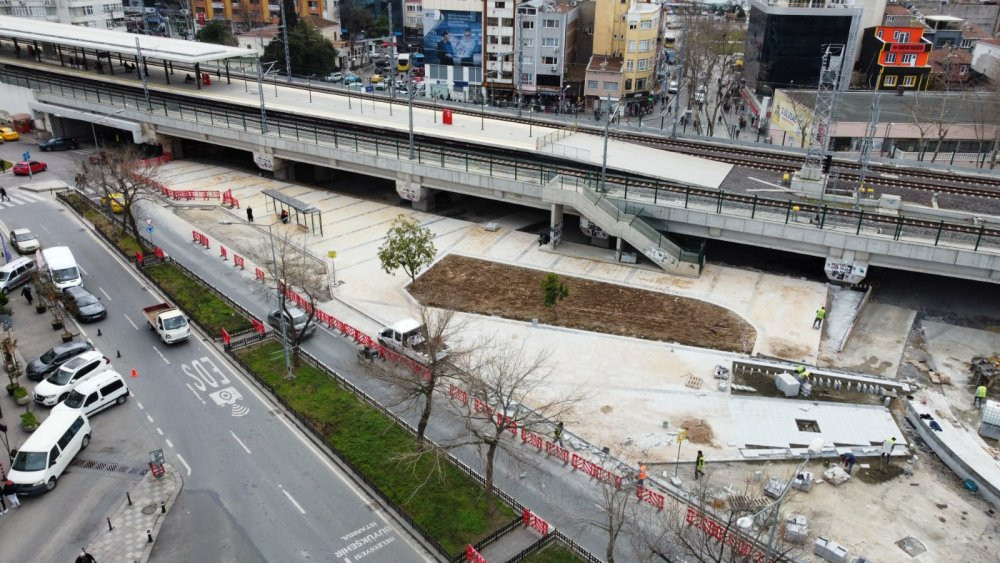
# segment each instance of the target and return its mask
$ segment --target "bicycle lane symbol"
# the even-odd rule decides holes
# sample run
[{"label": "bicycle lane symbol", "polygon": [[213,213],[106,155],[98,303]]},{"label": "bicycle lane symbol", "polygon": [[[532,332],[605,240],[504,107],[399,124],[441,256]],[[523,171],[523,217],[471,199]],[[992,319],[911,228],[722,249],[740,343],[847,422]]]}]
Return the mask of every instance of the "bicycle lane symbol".
[{"label": "bicycle lane symbol", "polygon": [[232,385],[230,381],[214,363],[209,357],[203,356],[202,358],[180,365],[185,375],[193,380],[186,385],[200,398],[198,391],[205,392],[211,390],[208,395],[217,406],[223,407],[230,406],[231,416],[240,417],[244,416],[251,411],[242,401],[243,397],[242,393]]}]

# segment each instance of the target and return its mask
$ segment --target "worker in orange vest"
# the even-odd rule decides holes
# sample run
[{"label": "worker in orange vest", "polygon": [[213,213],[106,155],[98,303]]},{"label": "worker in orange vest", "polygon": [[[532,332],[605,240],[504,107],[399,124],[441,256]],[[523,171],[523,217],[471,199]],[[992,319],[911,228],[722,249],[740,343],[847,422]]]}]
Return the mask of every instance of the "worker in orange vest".
[{"label": "worker in orange vest", "polygon": [[639,486],[643,486],[645,480],[647,476],[647,469],[645,463],[639,462],[638,482],[637,480]]}]

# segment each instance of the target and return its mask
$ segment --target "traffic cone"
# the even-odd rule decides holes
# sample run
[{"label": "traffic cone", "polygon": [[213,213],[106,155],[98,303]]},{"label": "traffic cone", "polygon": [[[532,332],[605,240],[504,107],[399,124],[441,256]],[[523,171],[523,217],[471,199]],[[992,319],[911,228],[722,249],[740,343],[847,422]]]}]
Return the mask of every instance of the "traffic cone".
[{"label": "traffic cone", "polygon": [[137,370],[133,368],[131,371],[131,377],[133,378],[137,378]]}]

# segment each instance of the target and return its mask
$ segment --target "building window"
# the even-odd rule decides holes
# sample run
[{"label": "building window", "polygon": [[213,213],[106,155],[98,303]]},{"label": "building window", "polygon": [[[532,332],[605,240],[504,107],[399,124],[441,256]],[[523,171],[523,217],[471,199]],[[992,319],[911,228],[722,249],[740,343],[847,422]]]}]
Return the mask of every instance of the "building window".
[{"label": "building window", "polygon": [[914,86],[916,81],[914,76],[907,76],[903,78],[903,84],[901,84],[905,87],[912,87]]},{"label": "building window", "polygon": [[625,71],[630,72],[634,70],[634,60],[630,59],[629,59],[625,61]]},{"label": "building window", "polygon": [[639,51],[642,52],[648,52],[650,49],[650,44],[651,44],[650,40],[641,40],[639,43]]},{"label": "building window", "polygon": [[524,65],[534,65],[534,58],[531,56],[522,56],[521,64]]},{"label": "building window", "polygon": [[625,82],[624,87],[625,91],[629,91],[632,90],[632,79],[626,79]]},{"label": "building window", "polygon": [[512,37],[510,36],[503,36],[499,39],[501,39],[501,44],[506,45],[511,45],[512,43]]},{"label": "building window", "polygon": [[897,32],[897,33],[898,37],[895,38],[897,42],[902,43],[910,43],[910,32]]},{"label": "building window", "polygon": [[641,29],[646,30],[652,29],[653,24],[652,20],[646,20],[641,22],[640,27]]},{"label": "building window", "polygon": [[883,85],[886,87],[894,87],[897,83],[897,77],[895,76],[886,76],[884,80]]},{"label": "building window", "polygon": [[[533,49],[534,43],[534,38],[522,38],[522,46],[525,47],[532,47]],[[505,39],[509,39],[509,37],[510,36],[505,36]],[[510,44],[509,40],[504,44]]]},{"label": "building window", "polygon": [[532,81],[532,75],[529,73],[521,73],[520,76],[520,82],[523,83],[531,83]]},{"label": "building window", "polygon": [[550,37],[544,37],[542,45],[544,47],[558,47],[558,38]]},{"label": "building window", "polygon": [[875,34],[876,38],[882,39],[883,35],[883,30],[879,29],[880,30],[877,30]]},{"label": "building window", "polygon": [[81,7],[81,10],[84,16],[85,15],[93,15],[94,13],[93,6],[89,5]]},{"label": "building window", "polygon": [[959,74],[960,76],[964,76],[968,74],[969,69],[969,65],[964,65],[964,64],[959,67]]},{"label": "building window", "polygon": [[618,82],[613,82],[607,81],[603,84],[605,92],[606,91],[617,91],[618,89]]},{"label": "building window", "polygon": [[641,70],[646,70],[648,69],[649,59],[642,59],[638,61],[638,70],[643,71]]},{"label": "building window", "polygon": [[637,43],[633,40],[634,41],[628,41],[627,47],[627,51],[630,52],[635,52],[635,43]]},{"label": "building window", "polygon": [[646,79],[642,78],[643,79],[637,79],[636,82],[636,90],[644,90],[646,85]]},{"label": "building window", "polygon": [[587,84],[588,89],[597,89],[598,87],[598,81],[596,80],[589,80],[588,79]]},{"label": "building window", "polygon": [[909,65],[915,64],[916,60],[916,54],[903,54],[901,60],[901,64],[911,64]]},{"label": "building window", "polygon": [[557,65],[558,63],[558,58],[556,57],[542,57],[542,64],[551,65]]},{"label": "building window", "polygon": [[885,58],[885,63],[888,64],[894,64],[896,61],[896,54],[894,53],[886,53]]},{"label": "building window", "polygon": [[514,22],[513,18],[502,18],[501,21],[501,25],[505,27],[513,27],[514,23]]},{"label": "building window", "polygon": [[637,24],[634,22],[630,22],[628,25],[628,29],[633,30],[637,29]]},{"label": "building window", "polygon": [[506,3],[504,2],[495,2],[494,7],[497,9],[505,9],[506,5]]},{"label": "building window", "polygon": [[[532,20],[523,20],[522,18],[522,26],[521,24],[522,29],[533,29],[534,27],[534,21]],[[496,18],[490,18],[495,22],[491,25],[496,25]]]},{"label": "building window", "polygon": [[[499,21],[497,17],[487,17],[487,26],[497,26]],[[533,25],[533,22],[524,21],[522,23],[522,27],[527,28],[531,28]],[[531,26],[526,24],[532,24]]]},{"label": "building window", "polygon": [[543,27],[546,28],[555,28],[559,27],[559,20],[553,19],[547,19],[543,20]]}]

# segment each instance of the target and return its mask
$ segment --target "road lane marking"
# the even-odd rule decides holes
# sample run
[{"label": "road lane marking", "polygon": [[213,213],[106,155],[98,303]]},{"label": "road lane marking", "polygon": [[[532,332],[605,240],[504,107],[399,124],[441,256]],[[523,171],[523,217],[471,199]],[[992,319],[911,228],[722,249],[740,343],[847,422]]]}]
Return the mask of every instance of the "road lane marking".
[{"label": "road lane marking", "polygon": [[161,436],[164,435],[163,430],[162,432],[161,428],[157,427],[156,429],[157,433],[161,435]]},{"label": "road lane marking", "polygon": [[233,437],[239,444],[248,454],[252,454],[251,450],[247,447],[243,441],[232,431],[230,431],[230,432]]},{"label": "road lane marking", "polygon": [[83,267],[78,264],[78,268],[80,269],[83,274],[89,276],[89,275],[83,268]]},{"label": "road lane marking", "polygon": [[186,385],[192,392],[196,397],[202,404],[206,404],[206,402],[201,398],[199,394],[190,383],[186,383]]},{"label": "road lane marking", "polygon": [[154,351],[156,352],[165,363],[169,365],[171,363],[170,362],[159,349],[155,346],[153,346]]},{"label": "road lane marking", "polygon": [[123,313],[123,316],[128,322],[135,330],[139,330],[139,328],[128,316]]},{"label": "road lane marking", "polygon": [[[40,224],[39,226],[46,232],[51,234],[51,232],[48,228],[43,225],[45,224]],[[80,268],[81,270],[82,272],[82,268]]]},{"label": "road lane marking", "polygon": [[188,476],[190,476],[192,472],[191,468],[181,455],[181,454],[177,453],[176,455],[179,461],[185,466],[186,470]]},{"label": "road lane marking", "polygon": [[302,514],[306,514],[306,511],[302,507],[284,488],[279,485],[279,487],[285,495],[293,504],[300,512]]},{"label": "road lane marking", "polygon": [[110,297],[110,296],[102,287],[98,287],[99,291],[110,301],[114,300]]},{"label": "road lane marking", "polygon": [[174,446],[172,442],[168,439],[165,439],[165,443],[171,448],[174,448]]},{"label": "road lane marking", "polygon": [[154,420],[148,413],[146,416],[149,422],[152,423],[154,422]]}]

